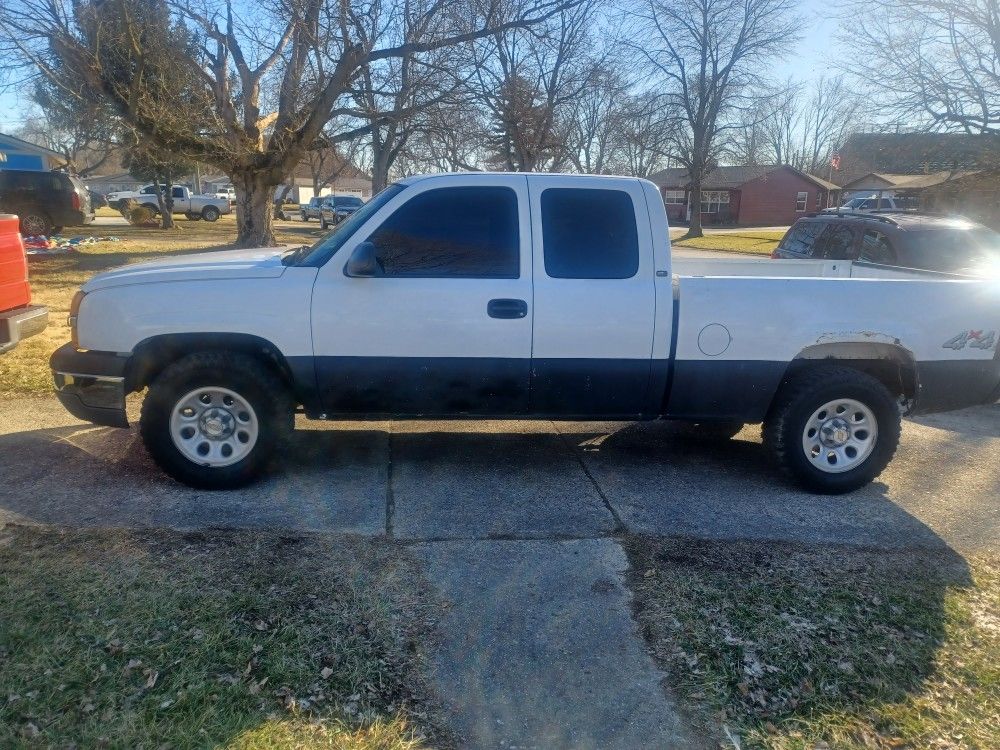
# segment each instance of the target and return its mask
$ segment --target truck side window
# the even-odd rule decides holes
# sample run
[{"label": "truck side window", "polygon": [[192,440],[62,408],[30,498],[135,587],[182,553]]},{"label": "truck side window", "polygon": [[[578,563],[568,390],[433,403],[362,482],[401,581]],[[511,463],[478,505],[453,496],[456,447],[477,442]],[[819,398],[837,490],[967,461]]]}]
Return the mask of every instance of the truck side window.
[{"label": "truck side window", "polygon": [[620,190],[564,188],[548,188],[541,193],[541,213],[545,269],[548,276],[554,278],[597,279],[624,279],[634,277],[638,270],[639,254],[635,212],[631,196]]},{"label": "truck side window", "polygon": [[408,200],[367,238],[375,245],[376,254],[386,277],[438,277],[515,278],[519,277],[519,231],[517,197],[513,190],[505,187],[453,187],[425,191]]},{"label": "truck side window", "polygon": [[799,222],[792,227],[781,241],[780,246],[782,250],[806,257],[811,257],[814,251],[816,240],[826,224],[821,222]]},{"label": "truck side window", "polygon": [[861,248],[860,259],[868,262],[884,264],[891,264],[895,262],[895,254],[889,241],[885,234],[876,230],[866,230],[863,236]]}]

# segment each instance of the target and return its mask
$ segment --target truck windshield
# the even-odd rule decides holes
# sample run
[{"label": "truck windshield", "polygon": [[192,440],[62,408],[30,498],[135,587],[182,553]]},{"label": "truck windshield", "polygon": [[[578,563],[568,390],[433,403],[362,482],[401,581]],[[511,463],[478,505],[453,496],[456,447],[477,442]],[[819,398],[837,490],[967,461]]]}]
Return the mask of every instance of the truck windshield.
[{"label": "truck windshield", "polygon": [[334,207],[359,207],[363,205],[363,201],[359,198],[355,197],[334,197],[333,201]]},{"label": "truck windshield", "polygon": [[350,237],[358,227],[396,195],[405,189],[404,185],[396,183],[387,187],[335,226],[332,232],[324,237],[297,257],[292,259],[289,265],[310,266],[320,266],[336,253]]}]

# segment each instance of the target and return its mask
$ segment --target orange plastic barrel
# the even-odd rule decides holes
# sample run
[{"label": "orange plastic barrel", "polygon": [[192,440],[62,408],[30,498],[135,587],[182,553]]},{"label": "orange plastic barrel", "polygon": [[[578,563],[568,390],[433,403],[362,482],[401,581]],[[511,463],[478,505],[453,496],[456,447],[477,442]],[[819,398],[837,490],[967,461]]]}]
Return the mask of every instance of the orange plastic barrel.
[{"label": "orange plastic barrel", "polygon": [[19,218],[11,214],[0,214],[0,312],[29,305],[31,297],[25,249],[19,231]]}]

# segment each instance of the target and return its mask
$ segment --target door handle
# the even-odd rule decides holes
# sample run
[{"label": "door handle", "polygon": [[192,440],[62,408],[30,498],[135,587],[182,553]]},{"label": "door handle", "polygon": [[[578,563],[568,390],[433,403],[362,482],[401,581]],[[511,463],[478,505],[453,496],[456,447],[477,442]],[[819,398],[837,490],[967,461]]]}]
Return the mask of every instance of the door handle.
[{"label": "door handle", "polygon": [[488,302],[487,307],[487,313],[491,318],[506,319],[516,319],[523,318],[527,315],[528,309],[527,303],[523,300],[517,299],[493,299]]}]

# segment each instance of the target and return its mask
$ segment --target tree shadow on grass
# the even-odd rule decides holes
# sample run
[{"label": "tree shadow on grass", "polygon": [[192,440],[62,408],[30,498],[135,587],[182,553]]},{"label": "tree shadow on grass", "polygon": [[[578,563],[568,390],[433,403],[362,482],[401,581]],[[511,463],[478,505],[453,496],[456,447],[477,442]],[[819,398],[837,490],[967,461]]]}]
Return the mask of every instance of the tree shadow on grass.
[{"label": "tree shadow on grass", "polygon": [[[769,542],[717,541],[632,537],[625,541],[632,567],[629,577],[635,596],[635,613],[653,656],[667,674],[670,686],[695,706],[705,730],[721,738],[727,730],[742,739],[746,747],[810,748],[822,741],[833,747],[927,747],[938,737],[964,731],[970,747],[987,746],[987,730],[978,724],[989,711],[986,683],[980,683],[991,657],[985,648],[959,649],[946,645],[951,632],[969,626],[956,611],[955,599],[972,583],[967,562],[953,550],[887,550]],[[938,697],[958,710],[936,714]]]},{"label": "tree shadow on grass", "polygon": [[7,528],[0,551],[0,746],[233,747],[297,746],[376,748],[410,747],[409,740],[436,733],[422,676],[423,647],[434,606],[412,560],[384,543],[253,534],[104,531],[64,532]]}]

